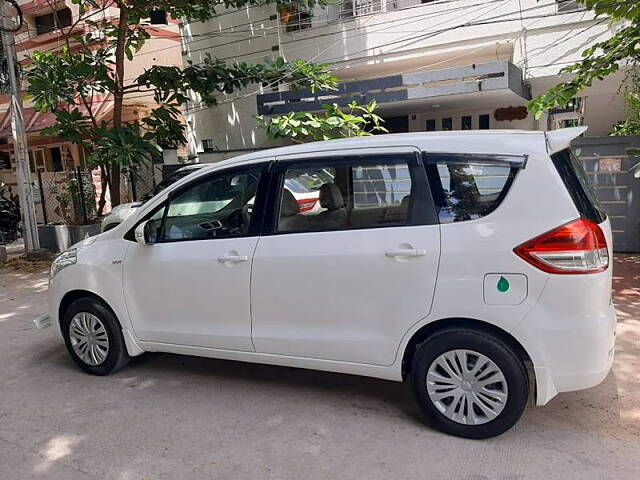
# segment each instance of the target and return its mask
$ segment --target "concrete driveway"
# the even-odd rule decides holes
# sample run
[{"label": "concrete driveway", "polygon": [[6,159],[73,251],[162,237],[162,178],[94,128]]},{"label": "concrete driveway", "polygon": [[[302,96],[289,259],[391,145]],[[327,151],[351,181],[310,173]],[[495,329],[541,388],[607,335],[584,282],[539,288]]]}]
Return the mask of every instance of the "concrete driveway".
[{"label": "concrete driveway", "polygon": [[421,424],[405,384],[327,373],[161,354],[146,354],[112,377],[97,378],[79,372],[55,337],[33,330],[31,320],[45,311],[46,274],[0,270],[0,480],[29,479],[147,479],[370,479],[640,479],[640,257],[626,256],[616,259],[616,300],[619,307],[618,345],[614,370],[602,385],[590,390],[560,395],[544,408],[529,408],[518,426],[501,437],[487,441],[463,440],[438,433]]}]

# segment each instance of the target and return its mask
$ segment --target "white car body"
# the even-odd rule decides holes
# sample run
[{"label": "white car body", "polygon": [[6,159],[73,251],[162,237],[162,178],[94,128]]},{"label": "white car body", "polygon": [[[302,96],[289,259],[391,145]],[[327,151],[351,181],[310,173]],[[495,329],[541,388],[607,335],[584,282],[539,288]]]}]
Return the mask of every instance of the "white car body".
[{"label": "white car body", "polygon": [[[563,275],[546,273],[513,253],[515,246],[581,217],[550,159],[550,154],[566,149],[582,129],[568,129],[549,133],[512,131],[450,132],[388,135],[306,144],[253,153],[205,167],[158,194],[116,228],[76,245],[77,261],[53,275],[49,285],[49,316],[60,335],[60,312],[69,299],[87,292],[105,301],[120,322],[128,354],[134,356],[150,350],[347,373],[401,381],[407,349],[422,330],[461,318],[510,339],[525,355],[535,383],[535,403],[542,406],[559,393],[598,385],[610,371],[613,359],[616,317],[611,298],[612,267],[596,273]],[[166,201],[171,192],[200,177],[237,166],[298,159],[313,160],[328,155],[423,153],[517,156],[527,159],[501,206],[482,218],[454,223],[272,235],[144,245],[123,238],[140,219]],[[505,305],[491,300],[494,277],[508,275],[521,298]],[[389,250],[414,248],[416,258],[392,257]],[[612,242],[608,219],[599,224],[606,237],[609,258]],[[229,255],[247,257],[237,263],[221,261]]]}]

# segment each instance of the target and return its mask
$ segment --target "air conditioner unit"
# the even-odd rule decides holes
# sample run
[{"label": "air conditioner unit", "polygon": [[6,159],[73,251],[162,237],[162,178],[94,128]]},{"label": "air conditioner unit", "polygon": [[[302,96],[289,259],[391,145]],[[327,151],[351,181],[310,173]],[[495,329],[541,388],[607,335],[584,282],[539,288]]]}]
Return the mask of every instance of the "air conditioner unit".
[{"label": "air conditioner unit", "polygon": [[215,140],[211,139],[203,139],[202,141],[202,145],[204,152],[211,152],[216,150]]}]

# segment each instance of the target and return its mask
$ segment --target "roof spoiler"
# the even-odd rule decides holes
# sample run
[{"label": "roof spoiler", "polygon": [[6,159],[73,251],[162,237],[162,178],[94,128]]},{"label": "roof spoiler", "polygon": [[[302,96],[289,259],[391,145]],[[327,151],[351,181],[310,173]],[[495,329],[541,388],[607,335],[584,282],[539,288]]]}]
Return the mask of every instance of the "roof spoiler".
[{"label": "roof spoiler", "polygon": [[547,148],[549,154],[552,154],[570,147],[572,141],[582,135],[588,130],[588,126],[581,126],[579,127],[565,128],[546,132]]}]

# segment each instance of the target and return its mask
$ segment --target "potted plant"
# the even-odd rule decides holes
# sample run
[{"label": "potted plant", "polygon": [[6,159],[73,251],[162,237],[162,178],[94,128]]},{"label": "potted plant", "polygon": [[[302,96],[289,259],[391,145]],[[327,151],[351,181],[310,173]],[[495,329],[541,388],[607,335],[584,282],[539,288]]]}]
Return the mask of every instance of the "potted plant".
[{"label": "potted plant", "polygon": [[[43,202],[43,208],[46,218],[48,213],[56,216],[57,222],[38,226],[41,248],[56,251],[64,251],[72,245],[86,238],[100,233],[100,226],[97,219],[95,187],[93,183],[89,172],[82,172],[78,171],[72,172],[64,172],[66,178],[61,182],[56,182],[50,190],[48,200]],[[41,192],[44,201],[45,192]]]}]

